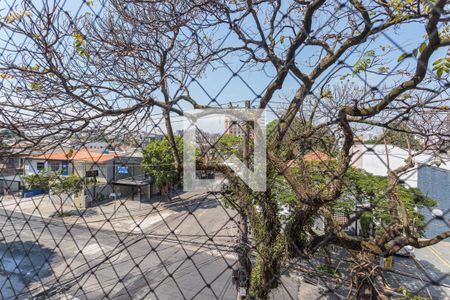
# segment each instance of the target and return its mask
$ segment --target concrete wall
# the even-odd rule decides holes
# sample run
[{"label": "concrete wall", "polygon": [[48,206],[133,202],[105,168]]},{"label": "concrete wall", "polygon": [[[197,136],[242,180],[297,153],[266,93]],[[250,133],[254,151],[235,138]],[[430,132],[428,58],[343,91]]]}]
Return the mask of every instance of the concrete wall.
[{"label": "concrete wall", "polygon": [[[29,175],[36,174],[40,173],[37,167],[39,162],[44,164],[44,170],[50,171],[51,169],[51,165],[49,161],[41,160],[28,159],[24,160],[24,175]],[[63,171],[63,169],[66,171],[61,174],[64,176],[71,174],[72,169],[71,164],[66,161],[58,160],[50,161],[59,165],[59,171]]]},{"label": "concrete wall", "polygon": [[[124,186],[108,184],[104,184],[98,183],[95,189],[95,196],[103,195],[105,199],[110,199],[110,194],[114,193],[120,198],[132,199],[136,201],[149,201],[151,197],[150,194],[150,187],[149,185],[142,187],[139,194],[139,187]],[[84,207],[92,206],[92,202],[94,198],[94,187],[89,187],[84,190],[83,199],[84,197]]]},{"label": "concrete wall", "polygon": [[[7,177],[5,178],[0,178],[0,193],[4,193],[7,189],[10,193],[15,193],[19,191],[20,191],[23,186],[17,179],[12,179]],[[9,177],[13,177],[14,178],[13,176],[9,176]]]},{"label": "concrete wall", "polygon": [[[352,165],[375,175],[382,176],[387,176],[388,170],[394,170],[404,165],[409,155],[407,151],[398,147],[390,145],[387,146],[387,152],[385,145],[357,144],[352,148],[353,158]],[[433,164],[437,160],[433,155],[424,153],[419,155],[415,158],[416,166],[406,173],[401,176],[401,179],[405,181],[406,185],[410,187],[418,187],[418,180],[417,167],[422,164]],[[442,168],[450,170],[450,162],[448,159],[446,164],[441,165]]]},{"label": "concrete wall", "polygon": [[73,169],[73,174],[78,175],[76,176],[84,177],[87,170],[98,170],[98,172],[97,181],[103,183],[108,183],[112,181],[113,177],[113,167],[111,162],[108,162],[100,164],[88,163],[81,162],[77,162],[73,164],[73,168],[69,166],[69,169]]},{"label": "concrete wall", "polygon": [[91,206],[92,201],[94,200],[94,196],[98,198],[99,200],[101,194],[105,199],[109,199],[110,194],[114,192],[115,192],[112,185],[97,183],[95,187],[95,193],[94,191],[94,187],[90,187],[85,189],[83,194],[85,202],[85,206],[87,207]]},{"label": "concrete wall", "polygon": [[421,191],[438,202],[437,207],[442,210],[445,214],[443,219],[437,219],[433,217],[429,209],[423,209],[422,212],[425,216],[428,223],[425,233],[426,237],[430,238],[450,229],[449,221],[450,219],[450,171],[442,168],[423,165],[418,168],[418,186]]},{"label": "concrete wall", "polygon": [[[37,160],[27,159],[24,162],[24,175],[30,175],[39,173],[37,169]],[[45,163],[45,167],[48,168],[48,165],[46,161]],[[40,160],[39,162],[41,162]]]},{"label": "concrete wall", "polygon": [[23,158],[10,156],[11,157],[0,157],[0,176],[6,176],[13,175],[22,174],[21,169],[22,171],[23,165]]}]

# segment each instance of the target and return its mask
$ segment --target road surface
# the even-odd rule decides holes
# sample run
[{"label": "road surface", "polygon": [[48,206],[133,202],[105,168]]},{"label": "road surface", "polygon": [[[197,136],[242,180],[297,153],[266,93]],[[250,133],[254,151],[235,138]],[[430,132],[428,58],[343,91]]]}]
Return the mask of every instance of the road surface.
[{"label": "road surface", "polygon": [[102,220],[84,224],[68,222],[60,218],[46,218],[22,213],[19,207],[11,206],[0,208],[0,238],[4,239],[0,244],[0,297],[4,299],[12,298],[27,299],[32,296],[45,298],[90,299],[110,298],[119,299],[207,299],[215,298],[224,299],[235,299],[236,295],[232,282],[232,268],[236,267],[236,259],[232,252],[236,224],[230,211],[226,210],[213,197],[205,198],[199,198],[170,205],[151,211],[134,222],[132,217],[128,217],[128,228],[123,228],[123,216],[121,222]]}]

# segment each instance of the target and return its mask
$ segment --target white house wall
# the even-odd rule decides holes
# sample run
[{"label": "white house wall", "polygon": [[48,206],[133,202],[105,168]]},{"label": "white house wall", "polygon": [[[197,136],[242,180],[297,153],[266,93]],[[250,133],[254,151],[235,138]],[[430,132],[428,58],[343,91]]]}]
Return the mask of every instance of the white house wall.
[{"label": "white house wall", "polygon": [[75,163],[75,174],[81,177],[85,177],[85,171],[90,170],[98,170],[99,175],[98,175],[97,179],[98,181],[107,182],[111,182],[113,178],[113,167],[112,162],[93,164],[95,163],[84,163],[79,162]]},{"label": "white house wall", "polygon": [[37,168],[37,163],[40,162],[44,162],[45,166],[45,169],[48,169],[48,163],[41,160],[34,160],[26,159],[24,162],[24,175],[27,175],[38,174],[39,172]]},{"label": "white house wall", "polygon": [[[409,155],[407,151],[396,146],[388,145],[386,150],[385,145],[358,144],[353,147],[352,152],[354,154],[353,159],[353,166],[364,170],[372,174],[379,176],[387,176],[388,170],[388,166],[390,170],[394,170],[404,165]],[[428,165],[433,164],[436,159],[431,154],[420,154],[415,159],[416,166],[408,172],[402,175],[400,178],[405,181],[406,185],[410,187],[418,187],[417,176],[417,166],[424,164]],[[450,161],[445,164],[441,164],[440,167],[445,169],[450,170]],[[368,150],[373,148],[373,151]]]}]

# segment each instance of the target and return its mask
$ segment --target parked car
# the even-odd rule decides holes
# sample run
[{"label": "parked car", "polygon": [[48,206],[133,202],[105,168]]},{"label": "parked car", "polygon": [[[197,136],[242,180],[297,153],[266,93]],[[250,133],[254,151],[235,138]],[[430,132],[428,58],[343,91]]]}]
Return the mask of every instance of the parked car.
[{"label": "parked car", "polygon": [[438,208],[436,208],[432,210],[432,215],[437,218],[443,218],[444,214],[442,210]]},{"label": "parked car", "polygon": [[414,247],[407,245],[400,249],[401,250],[397,252],[396,255],[401,256],[408,257],[412,257],[414,254]]}]

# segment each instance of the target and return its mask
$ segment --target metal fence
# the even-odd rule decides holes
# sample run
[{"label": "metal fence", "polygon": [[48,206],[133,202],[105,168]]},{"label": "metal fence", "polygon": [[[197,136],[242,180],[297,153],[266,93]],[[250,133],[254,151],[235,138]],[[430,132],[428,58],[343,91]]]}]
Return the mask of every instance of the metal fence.
[{"label": "metal fence", "polygon": [[[0,296],[4,299],[322,299],[448,299],[450,295],[449,216],[450,116],[448,95],[450,62],[447,0],[365,1],[348,0],[280,1],[78,0],[4,0],[0,2]],[[265,114],[258,120],[243,119],[242,114],[260,109]],[[252,181],[265,189],[254,189],[244,181],[257,172],[262,175]],[[210,181],[206,186],[186,185],[186,178]],[[261,164],[255,153],[263,153],[267,165]],[[188,158],[196,163],[187,167]]]}]

